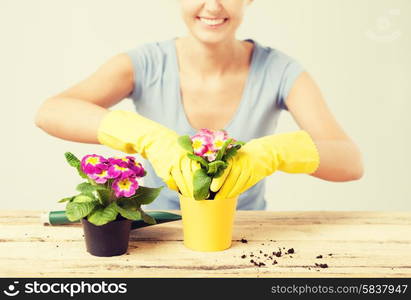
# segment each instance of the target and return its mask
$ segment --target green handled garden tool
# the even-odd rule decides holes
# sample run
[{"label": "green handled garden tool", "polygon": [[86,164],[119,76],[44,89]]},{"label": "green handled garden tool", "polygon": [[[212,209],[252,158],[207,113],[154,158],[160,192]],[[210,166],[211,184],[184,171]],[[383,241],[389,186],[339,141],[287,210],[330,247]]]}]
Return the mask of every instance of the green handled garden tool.
[{"label": "green handled garden tool", "polygon": [[[156,224],[150,224],[146,223],[142,220],[133,221],[131,225],[131,229],[135,229],[153,225],[174,221],[181,220],[181,215],[176,214],[168,212],[158,211],[154,211],[150,212],[145,212],[156,220]],[[43,225],[61,225],[75,223],[80,223],[80,221],[75,221],[73,222],[68,219],[65,211],[49,211],[41,215],[41,221]]]}]

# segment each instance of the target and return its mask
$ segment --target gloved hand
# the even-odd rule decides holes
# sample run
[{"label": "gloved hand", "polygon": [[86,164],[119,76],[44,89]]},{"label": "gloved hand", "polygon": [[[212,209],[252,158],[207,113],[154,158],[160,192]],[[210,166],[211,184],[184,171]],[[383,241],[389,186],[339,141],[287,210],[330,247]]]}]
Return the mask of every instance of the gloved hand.
[{"label": "gloved hand", "polygon": [[173,162],[171,168],[171,178],[168,179],[169,187],[179,192],[184,196],[194,198],[194,189],[193,180],[195,171],[201,168],[200,163],[196,161],[190,159],[187,155],[187,151],[182,149],[179,145],[175,146],[180,149],[172,149],[177,152],[176,158]]},{"label": "gloved hand", "polygon": [[129,154],[138,153],[144,158],[149,160],[158,176],[164,181],[169,188],[179,192],[185,196],[193,197],[193,173],[200,167],[198,162],[190,160],[187,156],[187,152],[179,146],[177,140],[179,136],[176,132],[160,124],[131,111],[115,110],[117,111],[111,111],[104,117],[99,126],[97,136],[100,143],[109,147]]},{"label": "gloved hand", "polygon": [[222,177],[213,179],[210,189],[214,192],[218,191],[214,200],[231,198],[242,193],[264,178],[278,170],[290,173],[305,173],[310,174],[315,172],[319,165],[319,154],[316,146],[311,137],[306,131],[301,130],[296,132],[276,134],[255,139],[248,142],[239,150],[235,156],[229,159],[229,164]]}]

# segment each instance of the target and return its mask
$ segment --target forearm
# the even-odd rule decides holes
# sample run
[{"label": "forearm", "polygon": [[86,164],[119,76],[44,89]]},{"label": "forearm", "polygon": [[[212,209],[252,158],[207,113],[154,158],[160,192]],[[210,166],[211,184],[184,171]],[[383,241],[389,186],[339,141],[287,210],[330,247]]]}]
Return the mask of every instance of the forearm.
[{"label": "forearm", "polygon": [[314,140],[320,156],[320,165],[316,172],[309,175],[311,175],[325,180],[338,182],[345,181],[357,180],[361,178],[363,174],[363,165],[361,153],[356,145],[352,142],[348,140]]},{"label": "forearm", "polygon": [[97,133],[99,125],[102,119],[108,112],[108,110],[95,104],[78,99],[65,97],[59,98],[51,98],[45,101],[38,110],[35,117],[35,125],[51,135],[66,140],[84,143],[99,144],[97,137]]}]

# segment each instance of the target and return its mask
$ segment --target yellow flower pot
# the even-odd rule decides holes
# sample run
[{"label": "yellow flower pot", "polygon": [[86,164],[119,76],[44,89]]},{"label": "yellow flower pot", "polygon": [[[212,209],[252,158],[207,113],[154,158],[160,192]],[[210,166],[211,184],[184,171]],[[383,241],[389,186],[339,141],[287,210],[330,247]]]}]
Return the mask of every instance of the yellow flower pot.
[{"label": "yellow flower pot", "polygon": [[214,200],[199,200],[179,194],[180,204],[182,216],[184,240],[184,245],[189,248],[196,251],[221,251],[230,247],[232,240],[232,231],[238,196],[230,199]]}]

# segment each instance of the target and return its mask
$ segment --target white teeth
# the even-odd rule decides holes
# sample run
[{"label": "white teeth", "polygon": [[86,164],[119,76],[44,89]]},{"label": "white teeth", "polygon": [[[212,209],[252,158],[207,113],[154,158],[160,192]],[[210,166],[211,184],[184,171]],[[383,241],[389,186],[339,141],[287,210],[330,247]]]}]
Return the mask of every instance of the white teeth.
[{"label": "white teeth", "polygon": [[225,20],[226,19],[210,19],[200,18],[200,20],[204,23],[208,25],[218,25],[222,24]]}]

